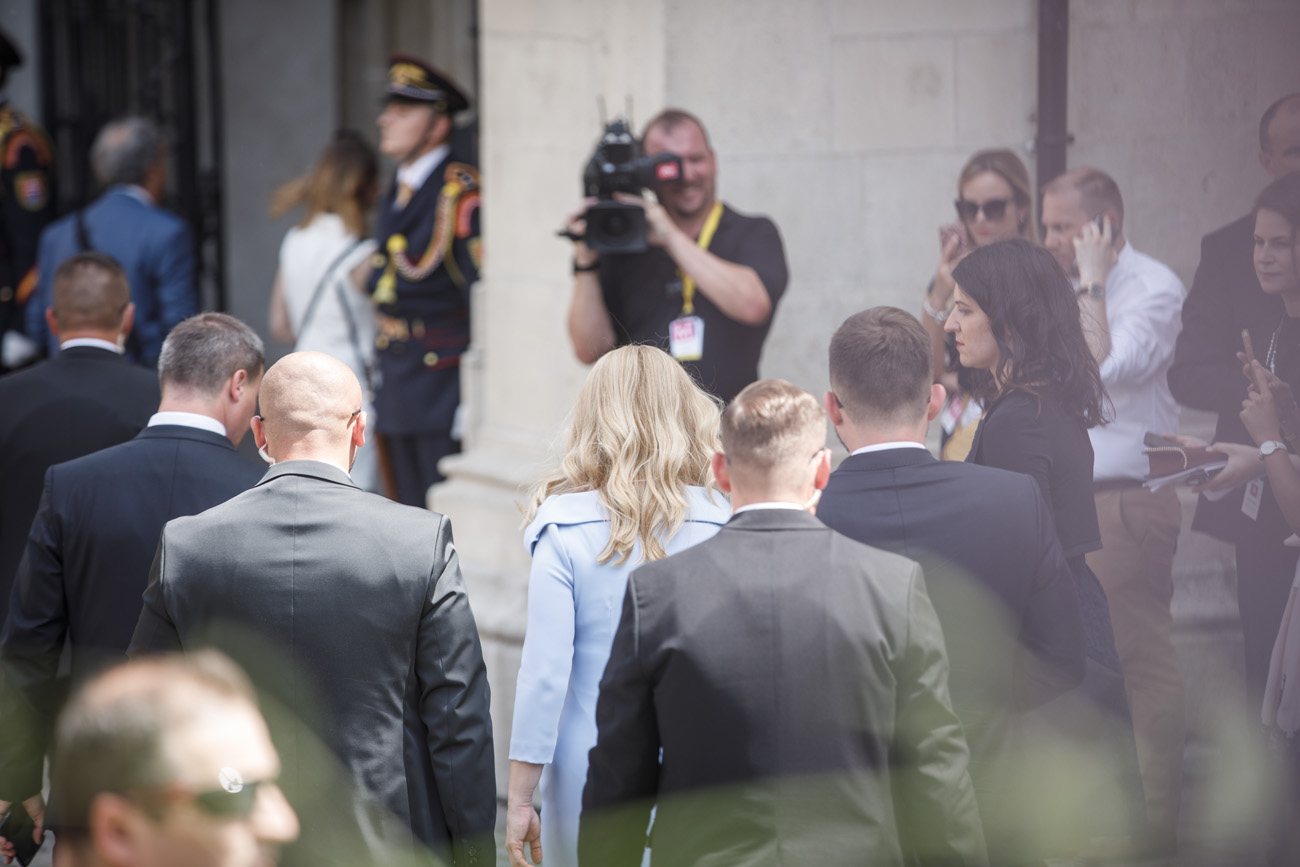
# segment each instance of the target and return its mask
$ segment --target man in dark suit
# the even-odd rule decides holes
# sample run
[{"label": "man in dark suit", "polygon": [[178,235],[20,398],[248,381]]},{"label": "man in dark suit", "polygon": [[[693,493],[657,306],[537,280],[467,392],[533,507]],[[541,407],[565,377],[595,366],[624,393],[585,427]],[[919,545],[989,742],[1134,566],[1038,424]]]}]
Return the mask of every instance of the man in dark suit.
[{"label": "man in dark suit", "polygon": [[0,378],[0,441],[0,596],[0,625],[4,620],[15,575],[40,498],[46,470],[51,466],[126,441],[142,430],[159,403],[157,375],[129,364],[121,355],[120,342],[131,330],[134,312],[124,270],[108,256],[93,253],[76,255],[62,264],[54,276],[52,306],[44,313],[49,329],[60,339],[60,352],[50,361]]},{"label": "man in dark suit", "polygon": [[[321,737],[360,788],[353,809],[377,861],[389,845],[406,851],[415,839],[462,865],[486,864],[492,857],[496,799],[488,684],[476,627],[462,579],[448,517],[363,492],[346,473],[365,438],[361,387],[348,366],[323,353],[299,352],[285,357],[267,372],[253,432],[260,449],[276,462],[255,488],[199,516],[172,521],[164,530],[130,651],[185,649],[209,641],[244,662],[254,680],[276,691],[299,720],[310,721],[317,715],[307,696],[319,696],[319,718],[314,734],[303,726],[286,735],[284,784],[292,799],[313,769],[303,756],[301,744]],[[304,840],[329,831],[311,811],[301,810]],[[270,671],[275,655],[295,662],[288,672]],[[250,643],[266,649],[249,655]]]},{"label": "man in dark suit", "polygon": [[999,809],[1009,759],[1014,748],[1015,712],[1047,701],[1083,681],[1085,662],[1082,622],[1070,570],[1062,554],[1047,506],[1031,477],[969,463],[937,461],[924,446],[929,423],[944,405],[944,387],[933,383],[927,333],[913,316],[895,307],[878,307],[850,316],[834,334],[829,349],[831,390],[823,402],[842,442],[852,453],[831,476],[818,507],[818,517],[828,526],[856,540],[915,559],[922,565],[951,659],[950,689],[971,751],[971,768],[993,863],[1013,863],[1012,845],[1005,832],[1015,819]]},{"label": "man in dark suit", "polygon": [[174,517],[199,513],[253,486],[261,475],[258,467],[235,452],[254,410],[263,364],[262,342],[247,325],[225,314],[204,313],[179,324],[168,337],[160,358],[161,400],[147,427],[132,440],[48,469],[44,491],[17,574],[7,618],[0,633],[0,661],[3,665],[4,703],[0,708],[0,812],[8,801],[25,800],[30,812],[42,813],[41,790],[43,761],[60,701],[61,681],[56,678],[65,638],[71,643],[71,673],[74,684],[105,664],[123,659],[139,614],[150,563],[164,523]]},{"label": "man in dark suit", "polygon": [[655,864],[986,864],[984,841],[967,767],[968,751],[947,692],[947,658],[940,629],[917,563],[837,535],[807,513],[830,473],[823,414],[814,397],[782,380],[762,380],[743,389],[722,415],[722,448],[712,463],[720,487],[731,494],[735,516],[713,539],[632,572],[597,706],[598,743],[592,750],[579,833],[579,855],[582,865],[640,865],[651,805],[657,801],[652,843]]},{"label": "man in dark suit", "polygon": [[[1219,413],[1214,441],[1229,454],[1228,466],[1200,490],[1217,498],[1200,497],[1192,527],[1236,545],[1238,599],[1244,639],[1246,679],[1252,706],[1258,710],[1272,651],[1297,561],[1297,549],[1281,545],[1291,533],[1267,484],[1249,502],[1244,498],[1249,482],[1264,475],[1258,452],[1238,417],[1249,386],[1236,353],[1243,351],[1242,330],[1249,330],[1256,355],[1264,361],[1285,314],[1281,298],[1263,293],[1253,267],[1254,215],[1250,214],[1204,237],[1199,264],[1182,311],[1182,327],[1167,380],[1179,404]],[[1259,128],[1260,164],[1274,180],[1300,169],[1300,92],[1276,100],[1263,114]]]},{"label": "man in dark suit", "polygon": [[183,220],[160,207],[168,174],[167,147],[160,131],[151,119],[129,116],[109,123],[99,134],[92,147],[91,160],[96,179],[106,191],[90,205],[51,224],[42,232],[37,253],[38,283],[26,311],[28,336],[55,349],[41,315],[50,295],[48,277],[60,263],[76,253],[95,250],[113,256],[126,270],[135,307],[135,328],[125,350],[132,361],[155,367],[165,337],[177,323],[198,311],[198,302],[194,278],[194,251],[189,229]]}]

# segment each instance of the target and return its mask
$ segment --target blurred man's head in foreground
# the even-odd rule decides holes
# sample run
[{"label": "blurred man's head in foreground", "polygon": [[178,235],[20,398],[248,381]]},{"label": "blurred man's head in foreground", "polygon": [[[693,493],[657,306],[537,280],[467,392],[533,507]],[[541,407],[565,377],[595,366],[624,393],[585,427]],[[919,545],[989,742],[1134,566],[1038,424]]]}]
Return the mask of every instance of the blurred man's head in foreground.
[{"label": "blurred man's head in foreground", "polygon": [[298,819],[275,782],[281,765],[247,679],[229,659],[211,650],[193,654],[144,658],[113,668],[83,686],[69,702],[58,723],[52,770],[52,789],[57,792],[56,830],[60,863],[99,867],[169,865],[260,867],[277,863],[279,846],[298,837]]}]

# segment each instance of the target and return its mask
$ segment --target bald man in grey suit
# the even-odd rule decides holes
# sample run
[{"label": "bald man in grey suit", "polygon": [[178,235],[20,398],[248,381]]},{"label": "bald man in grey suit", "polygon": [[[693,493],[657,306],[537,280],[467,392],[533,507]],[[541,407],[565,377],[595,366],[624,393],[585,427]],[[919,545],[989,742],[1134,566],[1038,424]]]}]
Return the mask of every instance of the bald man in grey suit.
[{"label": "bald man in grey suit", "polygon": [[[447,517],[369,494],[352,483],[347,471],[366,438],[361,386],[349,368],[326,354],[301,351],[287,356],[266,372],[260,398],[262,414],[251,423],[258,447],[275,462],[256,488],[200,515],[171,522],[164,529],[131,651],[182,649],[210,642],[242,662],[256,681],[275,691],[299,720],[317,720],[314,730],[358,785],[354,808],[371,860],[388,863],[391,848],[410,851],[415,841],[458,864],[485,863],[492,855],[496,800],[488,684],[478,636]],[[285,748],[283,781],[286,793],[311,795],[310,761]],[[334,830],[307,810],[301,810],[304,842]],[[293,661],[286,671],[270,671],[275,656]],[[294,744],[311,740],[295,728]]]}]

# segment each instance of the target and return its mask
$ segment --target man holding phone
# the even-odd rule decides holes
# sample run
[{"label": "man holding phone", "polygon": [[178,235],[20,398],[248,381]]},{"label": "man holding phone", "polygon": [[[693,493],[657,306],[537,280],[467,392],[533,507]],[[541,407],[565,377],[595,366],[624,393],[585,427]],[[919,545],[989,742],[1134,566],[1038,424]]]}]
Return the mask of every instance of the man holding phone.
[{"label": "man holding phone", "polygon": [[1089,430],[1094,456],[1094,491],[1103,548],[1087,555],[1087,562],[1105,589],[1132,713],[1150,835],[1139,849],[1156,854],[1171,852],[1175,846],[1186,726],[1182,678],[1172,639],[1172,567],[1182,514],[1173,486],[1152,493],[1141,485],[1148,468],[1142,446],[1146,432],[1173,433],[1179,428],[1178,408],[1166,382],[1179,330],[1184,288],[1172,269],[1133,248],[1123,236],[1123,200],[1115,180],[1100,170],[1082,167],[1059,176],[1043,189],[1044,245],[1076,282],[1082,324],[1115,412],[1112,422]]}]

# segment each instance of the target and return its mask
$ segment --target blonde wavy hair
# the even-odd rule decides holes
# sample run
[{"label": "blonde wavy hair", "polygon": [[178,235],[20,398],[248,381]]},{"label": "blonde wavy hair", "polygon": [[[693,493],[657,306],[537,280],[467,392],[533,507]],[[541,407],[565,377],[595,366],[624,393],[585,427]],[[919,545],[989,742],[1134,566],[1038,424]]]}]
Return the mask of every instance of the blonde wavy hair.
[{"label": "blonde wavy hair", "polygon": [[720,403],[698,387],[677,361],[656,347],[634,345],[613,349],[596,362],[583,385],[565,428],[565,453],[557,470],[533,485],[525,513],[525,525],[531,522],[548,496],[594,490],[610,517],[609,541],[596,559],[603,564],[618,558],[616,565],[625,565],[639,544],[645,562],[667,556],[662,543],[681,529],[688,508],[686,486],[701,486],[716,491],[710,459],[719,446]]}]

